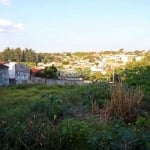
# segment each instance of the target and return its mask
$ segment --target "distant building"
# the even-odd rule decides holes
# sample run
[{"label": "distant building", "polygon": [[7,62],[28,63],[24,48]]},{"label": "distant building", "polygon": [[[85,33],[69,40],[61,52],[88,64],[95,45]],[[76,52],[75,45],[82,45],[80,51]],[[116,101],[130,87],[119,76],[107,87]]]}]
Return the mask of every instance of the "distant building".
[{"label": "distant building", "polygon": [[73,69],[66,69],[68,70],[59,71],[59,75],[58,79],[66,80],[79,81],[83,80],[81,73],[77,72]]},{"label": "distant building", "polygon": [[98,66],[95,65],[91,67],[91,71],[94,72],[99,72],[103,74],[106,74],[106,62],[105,58],[102,58],[99,63]]},{"label": "distant building", "polygon": [[91,71],[94,72],[99,72],[103,74],[106,74],[106,67],[93,66],[92,68],[91,66]]},{"label": "distant building", "polygon": [[5,86],[9,85],[9,75],[8,66],[3,65],[5,64],[0,64],[0,86]]},{"label": "distant building", "polygon": [[143,56],[136,56],[135,59],[135,61],[141,61],[143,58]]},{"label": "distant building", "polygon": [[30,79],[30,68],[28,66],[14,62],[10,62],[6,64],[9,68],[9,74],[10,84],[17,84],[24,83],[28,83],[28,82]]},{"label": "distant building", "polygon": [[125,63],[129,62],[128,61],[128,56],[124,55],[121,55],[120,58],[121,61]]}]

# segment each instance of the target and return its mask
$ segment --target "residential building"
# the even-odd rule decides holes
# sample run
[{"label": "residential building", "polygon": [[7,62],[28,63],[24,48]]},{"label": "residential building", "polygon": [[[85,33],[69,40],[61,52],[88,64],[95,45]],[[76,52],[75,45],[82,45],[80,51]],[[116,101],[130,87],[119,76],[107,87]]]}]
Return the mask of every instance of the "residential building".
[{"label": "residential building", "polygon": [[106,74],[106,67],[102,67],[94,65],[94,66],[91,67],[91,71],[94,72],[99,72],[103,74]]},{"label": "residential building", "polygon": [[9,75],[8,66],[3,65],[5,64],[0,64],[0,86],[5,86],[9,85]]},{"label": "residential building", "polygon": [[14,62],[10,62],[6,64],[9,68],[9,74],[10,84],[17,84],[24,83],[28,83],[30,79],[30,68],[27,66],[26,65]]}]

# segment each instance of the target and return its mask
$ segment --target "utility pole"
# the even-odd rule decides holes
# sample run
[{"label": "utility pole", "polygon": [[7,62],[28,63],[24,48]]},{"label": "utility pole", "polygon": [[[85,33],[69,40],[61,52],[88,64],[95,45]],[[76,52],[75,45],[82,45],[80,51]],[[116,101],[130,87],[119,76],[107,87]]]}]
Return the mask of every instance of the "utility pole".
[{"label": "utility pole", "polygon": [[114,66],[113,68],[113,84],[115,81],[115,76],[114,78],[115,75],[114,70]]}]

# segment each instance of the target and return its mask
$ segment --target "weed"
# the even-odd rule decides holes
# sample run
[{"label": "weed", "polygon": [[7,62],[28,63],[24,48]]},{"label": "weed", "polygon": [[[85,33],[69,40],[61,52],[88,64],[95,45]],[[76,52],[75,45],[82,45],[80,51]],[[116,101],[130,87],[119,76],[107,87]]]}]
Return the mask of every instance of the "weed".
[{"label": "weed", "polygon": [[108,102],[104,109],[105,109],[106,115],[106,117],[109,121],[112,118],[116,118],[114,117],[124,120],[126,122],[135,122],[136,118],[136,112],[134,111],[140,107],[140,103],[141,103],[143,97],[142,93],[138,90],[137,89],[129,88],[129,87],[124,85],[121,83],[117,83],[113,85],[111,91],[111,98],[110,102]]}]

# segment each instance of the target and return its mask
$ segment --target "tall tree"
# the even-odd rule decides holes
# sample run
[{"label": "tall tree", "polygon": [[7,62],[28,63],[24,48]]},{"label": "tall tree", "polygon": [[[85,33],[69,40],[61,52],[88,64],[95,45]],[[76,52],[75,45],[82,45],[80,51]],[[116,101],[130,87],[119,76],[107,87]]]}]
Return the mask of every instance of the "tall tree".
[{"label": "tall tree", "polygon": [[3,56],[4,61],[13,61],[14,59],[14,52],[12,48],[11,50],[8,46],[3,52],[2,54]]},{"label": "tall tree", "polygon": [[22,52],[20,48],[16,48],[15,50],[14,48],[14,59],[19,62],[21,61],[22,53]]}]

